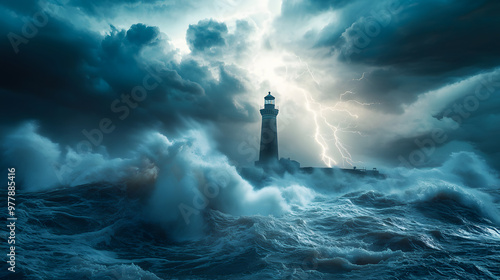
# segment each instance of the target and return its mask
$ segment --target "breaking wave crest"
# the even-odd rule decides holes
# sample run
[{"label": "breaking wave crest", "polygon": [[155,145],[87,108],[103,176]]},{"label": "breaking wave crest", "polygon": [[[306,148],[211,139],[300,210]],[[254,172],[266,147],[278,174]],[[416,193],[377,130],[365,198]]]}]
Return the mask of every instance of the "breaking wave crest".
[{"label": "breaking wave crest", "polygon": [[[445,164],[437,168],[408,170],[402,168],[385,171],[388,179],[361,178],[339,172],[329,177],[323,173],[272,175],[273,179],[263,186],[256,187],[243,178],[226,157],[217,151],[204,133],[194,129],[182,137],[170,139],[155,131],[142,136],[143,141],[121,158],[111,158],[106,152],[79,154],[69,147],[64,148],[37,133],[35,124],[26,124],[5,139],[4,154],[17,161],[20,188],[17,212],[22,231],[18,233],[18,260],[22,275],[31,279],[169,279],[319,279],[330,278],[355,279],[423,278],[432,279],[443,277],[475,279],[497,279],[500,274],[497,264],[500,250],[500,195],[497,176],[477,155],[470,153],[454,153]],[[21,172],[28,167],[30,174]]]}]

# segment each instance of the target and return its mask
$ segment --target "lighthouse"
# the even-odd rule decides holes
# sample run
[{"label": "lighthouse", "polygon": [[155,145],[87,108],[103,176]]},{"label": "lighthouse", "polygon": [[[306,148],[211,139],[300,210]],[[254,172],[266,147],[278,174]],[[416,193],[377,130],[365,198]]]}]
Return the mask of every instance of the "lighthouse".
[{"label": "lighthouse", "polygon": [[259,159],[256,163],[256,165],[263,166],[272,164],[278,161],[278,147],[277,124],[277,117],[279,110],[275,108],[275,97],[269,92],[264,98],[264,108],[259,111],[262,117],[261,135],[260,150]]},{"label": "lighthouse", "polygon": [[283,177],[284,173],[293,174],[299,173],[312,174],[319,174],[316,172],[323,172],[324,174],[333,178],[339,174],[338,172],[342,172],[358,176],[368,176],[380,179],[385,179],[386,175],[382,174],[375,168],[371,170],[352,168],[352,169],[324,167],[301,167],[298,161],[287,158],[279,158],[278,150],[277,117],[279,111],[276,107],[275,102],[275,97],[269,92],[264,98],[264,107],[260,111],[262,118],[261,135],[259,159],[255,162],[255,166],[264,172],[255,172],[255,168],[249,167],[245,167],[241,168],[240,175],[257,186],[266,186],[269,182],[269,178],[276,175]]}]

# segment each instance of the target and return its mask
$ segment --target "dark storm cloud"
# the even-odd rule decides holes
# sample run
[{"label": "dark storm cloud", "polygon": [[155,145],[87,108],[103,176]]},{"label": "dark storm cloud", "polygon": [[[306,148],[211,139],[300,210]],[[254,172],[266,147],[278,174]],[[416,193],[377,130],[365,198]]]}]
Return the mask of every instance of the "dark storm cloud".
[{"label": "dark storm cloud", "polygon": [[39,10],[40,8],[38,4],[40,0],[27,0],[25,1],[3,1],[0,3],[0,7],[4,7],[16,12],[20,14],[30,14],[35,12]]},{"label": "dark storm cloud", "polygon": [[453,75],[449,76],[421,75],[417,76],[405,73],[405,69],[385,68],[378,68],[368,72],[364,72],[362,79],[345,81],[343,85],[343,90],[350,90],[357,93],[357,97],[361,97],[364,102],[374,103],[369,107],[373,110],[382,110],[388,112],[399,114],[403,112],[405,104],[410,104],[416,100],[419,95],[433,89],[436,89],[444,85],[459,81],[461,79]]},{"label": "dark storm cloud", "polygon": [[[105,36],[79,28],[51,16],[46,25],[38,29],[36,35],[25,44],[19,44],[19,54],[15,53],[12,46],[5,36],[1,42],[0,51],[3,58],[3,72],[0,78],[0,90],[3,98],[2,127],[4,136],[14,126],[27,120],[35,120],[39,123],[42,134],[64,145],[72,145],[85,137],[82,133],[83,128],[88,131],[99,127],[100,119],[109,118],[116,127],[115,132],[105,136],[103,143],[111,152],[126,148],[128,138],[133,138],[139,131],[152,128],[174,132],[184,126],[190,118],[200,122],[222,121],[247,122],[255,118],[252,107],[242,101],[237,107],[232,99],[246,90],[239,78],[233,75],[244,73],[227,66],[219,65],[219,78],[215,79],[209,69],[186,57],[180,63],[174,61],[175,50],[170,46],[165,35],[160,33],[158,28],[141,24],[132,25],[129,30],[121,30],[111,27],[109,33]],[[20,34],[25,23],[6,10],[2,10],[0,33],[16,32]],[[149,89],[144,100],[130,100],[130,95],[137,86],[159,84]]]},{"label": "dark storm cloud", "polygon": [[221,65],[242,61],[255,54],[251,52],[252,46],[255,46],[255,42],[251,38],[255,31],[255,26],[246,20],[236,20],[236,28],[230,33],[225,23],[215,21],[211,19],[204,19],[194,25],[190,25],[187,31],[186,40],[192,52],[192,56],[198,57],[212,65]]},{"label": "dark storm cloud", "polygon": [[392,21],[383,26],[383,21],[376,19],[371,13],[361,14],[341,36],[334,33],[335,38],[327,37],[332,34],[325,33],[319,40],[323,44],[330,43],[340,54],[339,59],[349,64],[357,64],[361,67],[378,67],[371,75],[373,79],[377,79],[376,86],[364,81],[360,83],[360,94],[369,100],[381,97],[384,110],[401,111],[397,104],[410,104],[420,94],[485,70],[492,69],[500,63],[500,38],[496,35],[500,20],[498,16],[500,5],[499,1],[464,1],[446,2],[432,1],[406,2],[402,1],[397,13],[391,16],[389,8],[379,13],[386,13]]},{"label": "dark storm cloud", "polygon": [[195,25],[189,25],[187,32],[186,39],[191,50],[194,51],[203,51],[210,48],[218,46],[223,46],[227,43],[224,38],[228,32],[226,24],[217,22],[212,19],[206,19],[200,21]]},{"label": "dark storm cloud", "polygon": [[126,38],[131,42],[137,45],[144,45],[152,43],[156,40],[157,40],[160,33],[160,31],[158,27],[151,26],[147,26],[143,24],[136,24],[131,26],[131,27],[127,32]]},{"label": "dark storm cloud", "polygon": [[[142,5],[147,4],[157,4],[163,2],[162,0],[106,0],[102,1],[96,0],[92,0],[88,1],[84,0],[70,0],[66,5],[78,7],[90,14],[97,15],[101,14],[106,13],[117,7],[125,5],[134,6]],[[175,2],[171,4],[175,6]]]},{"label": "dark storm cloud", "polygon": [[307,26],[311,17],[325,15],[330,11],[336,11],[335,18],[325,18],[324,25],[319,31],[312,28],[290,42],[286,35],[282,41],[289,48],[293,48],[298,53],[318,55],[322,52],[328,59],[338,54],[338,60],[344,63],[345,67],[360,73],[366,72],[368,79],[353,82],[348,80],[341,86],[348,90],[354,89],[362,101],[380,103],[373,109],[402,113],[402,105],[411,103],[421,94],[467,77],[496,67],[500,62],[500,38],[497,30],[500,25],[500,2],[491,0],[473,1],[409,1],[405,0],[369,1],[360,0],[347,3],[342,1],[320,2],[313,4],[308,1],[284,1],[282,8],[282,16],[276,21],[278,33],[292,34],[299,26]]},{"label": "dark storm cloud", "polygon": [[[201,16],[182,24],[182,35],[192,53],[181,54],[155,24],[127,23],[127,27],[101,26],[105,22],[124,24],[123,16],[183,17],[194,4],[182,2],[132,1],[70,1],[68,10],[56,3],[33,2],[29,5],[6,2],[0,4],[0,34],[23,34],[26,24],[41,7],[47,7],[48,22],[37,29],[34,36],[19,44],[17,55],[6,35],[0,42],[0,53],[2,57],[2,74],[0,81],[3,108],[0,128],[5,136],[18,124],[28,120],[38,120],[41,134],[60,144],[73,146],[85,137],[81,130],[98,128],[101,119],[110,118],[116,126],[115,132],[105,136],[104,143],[110,153],[127,149],[142,130],[154,129],[171,133],[182,132],[193,120],[208,129],[220,148],[230,156],[235,150],[235,132],[242,130],[242,123],[258,122],[258,110],[248,102],[248,88],[259,84],[243,67],[266,45],[272,50],[295,54],[311,65],[314,73],[338,75],[333,83],[322,83],[320,100],[334,99],[332,92],[339,93],[349,90],[356,94],[344,97],[376,104],[366,107],[368,111],[381,111],[396,118],[404,118],[409,107],[425,94],[500,66],[498,38],[496,28],[499,24],[499,4],[493,1],[367,1],[283,1],[280,15],[270,26],[253,18],[237,19],[228,23]],[[499,148],[497,143],[500,100],[491,97],[455,130],[448,131],[449,141],[435,146],[444,150],[472,149],[482,154],[500,170]],[[429,135],[399,132],[395,127],[390,137],[370,138],[363,154],[398,164],[397,155],[406,156],[417,148],[414,141]],[[373,15],[391,14],[389,22],[370,35],[368,43],[360,47],[355,30],[367,30]],[[149,84],[160,83],[147,92],[147,97],[132,108],[126,99],[137,86],[143,85],[146,77]],[[437,122],[444,122],[443,112],[429,112],[422,106],[421,115],[423,119],[434,114]],[[441,107],[447,108],[462,100],[445,100]],[[430,164],[439,164],[441,159],[436,153]],[[307,89],[316,86],[305,82],[300,85]],[[71,22],[72,13],[77,13],[79,19]],[[49,14],[58,9],[64,12],[58,15]]]},{"label": "dark storm cloud", "polygon": [[[278,44],[295,52],[313,65],[318,58],[337,61],[336,67],[342,67],[346,72],[357,73],[352,77],[339,75],[337,84],[322,93],[321,99],[335,98],[330,92],[352,91],[358,101],[375,103],[366,108],[392,115],[394,119],[405,118],[411,105],[430,92],[434,95],[440,95],[440,90],[479,74],[491,72],[496,81],[500,80],[496,71],[500,65],[500,37],[497,30],[500,25],[500,2],[491,0],[471,1],[411,1],[403,0],[369,1],[360,0],[347,3],[343,1],[322,2],[304,1],[283,1],[282,14],[275,22],[275,36],[279,37]],[[484,156],[490,164],[500,170],[500,148],[496,142],[499,132],[498,126],[500,102],[497,97],[491,97],[486,101],[481,101],[479,107],[460,123],[458,128],[445,130],[448,140],[443,143],[436,143],[436,152],[425,160],[427,165],[440,164],[452,151],[471,150]],[[365,145],[369,148],[362,153],[369,157],[378,158],[399,165],[398,155],[406,157],[412,152],[420,149],[415,140],[429,139],[433,125],[441,125],[447,120],[442,118],[443,112],[429,112],[430,108],[421,107],[421,118],[429,121],[434,113],[438,121],[427,123],[429,130],[420,134],[401,132],[394,128],[392,140],[374,138]],[[453,88],[459,91],[471,91],[453,100],[435,100],[427,105],[432,108],[441,107],[444,111],[464,102],[464,96],[474,95],[474,88],[467,89],[465,84],[459,84]],[[417,124],[407,123],[409,127],[421,132],[423,127],[418,127],[419,120],[413,120]],[[498,95],[499,87],[495,86],[491,95]],[[324,19],[318,24],[314,24],[318,18]]]},{"label": "dark storm cloud", "polygon": [[[423,75],[437,75],[447,72],[463,69],[465,74],[469,74],[477,68],[486,69],[496,66],[500,61],[500,56],[498,52],[500,45],[500,39],[497,35],[497,28],[500,24],[500,19],[497,15],[500,11],[500,2],[491,1],[463,1],[443,2],[437,1],[401,2],[401,11],[394,15],[395,24],[389,24],[385,27],[378,24],[380,32],[376,32],[376,23],[369,13],[355,22],[345,31],[345,36],[339,38],[334,47],[340,50],[346,48],[348,52],[354,52],[350,57],[353,62],[379,66],[387,66],[404,69],[405,71]],[[358,36],[365,36],[369,40],[365,42]],[[370,28],[373,34],[371,39]]]}]

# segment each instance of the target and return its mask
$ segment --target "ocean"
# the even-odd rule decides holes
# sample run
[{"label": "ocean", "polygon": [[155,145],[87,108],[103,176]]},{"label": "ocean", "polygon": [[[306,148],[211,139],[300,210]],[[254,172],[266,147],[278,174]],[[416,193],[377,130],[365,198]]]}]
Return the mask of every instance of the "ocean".
[{"label": "ocean", "polygon": [[[155,166],[128,172],[128,176],[113,180],[98,178],[100,182],[76,183],[47,188],[20,188],[16,195],[16,273],[1,270],[1,279],[294,279],[500,279],[500,192],[497,174],[477,155],[465,152],[453,154],[447,162],[440,166],[419,169],[393,168],[380,169],[387,179],[364,178],[346,174],[324,175],[317,173],[273,176],[262,186],[254,186],[239,176],[237,168],[207,150],[194,152],[166,142],[169,148],[164,160],[155,160]],[[8,235],[7,229],[2,226],[2,235]],[[95,172],[84,178],[96,178]],[[98,174],[110,174],[101,169]]]}]

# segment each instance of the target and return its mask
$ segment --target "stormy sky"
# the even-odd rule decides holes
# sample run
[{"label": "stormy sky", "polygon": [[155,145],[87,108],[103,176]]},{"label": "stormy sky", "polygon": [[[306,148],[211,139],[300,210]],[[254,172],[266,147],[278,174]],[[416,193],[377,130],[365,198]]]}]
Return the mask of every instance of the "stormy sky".
[{"label": "stormy sky", "polygon": [[[445,161],[453,152],[470,151],[477,154],[496,170],[500,169],[500,2],[493,0],[439,0],[407,1],[403,0],[261,1],[144,1],[90,0],[34,1],[3,1],[0,5],[0,52],[2,59],[0,86],[2,104],[0,128],[3,139],[27,123],[36,127],[36,134],[47,138],[61,147],[70,147],[83,153],[90,150],[113,157],[124,156],[138,144],[143,131],[157,130],[169,137],[175,137],[192,128],[202,129],[212,137],[216,147],[237,164],[247,166],[257,160],[260,129],[259,107],[268,91],[275,95],[279,108],[278,123],[280,156],[298,160],[304,166],[321,166],[332,165],[388,168],[400,165],[412,167],[435,166]],[[103,135],[99,138],[95,133],[96,128]]]}]

